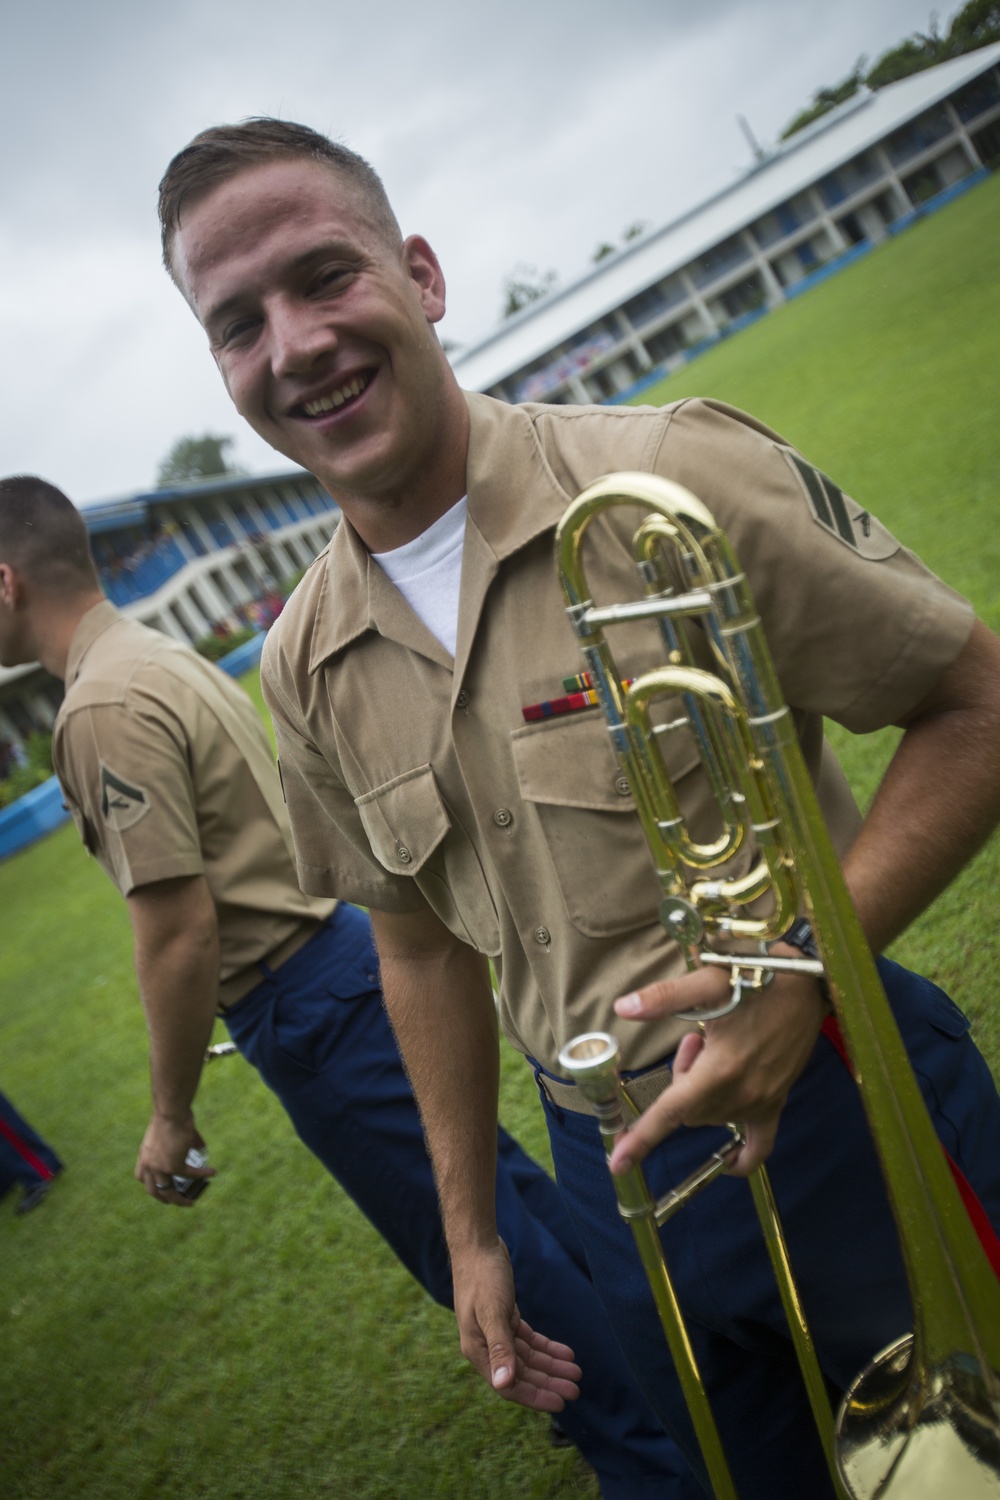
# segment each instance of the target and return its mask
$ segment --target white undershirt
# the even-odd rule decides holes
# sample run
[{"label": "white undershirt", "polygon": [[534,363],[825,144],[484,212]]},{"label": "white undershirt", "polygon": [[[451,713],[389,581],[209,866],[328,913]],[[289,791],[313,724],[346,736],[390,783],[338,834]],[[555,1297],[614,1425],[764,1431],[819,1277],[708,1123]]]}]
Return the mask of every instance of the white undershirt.
[{"label": "white undershirt", "polygon": [[461,567],[467,508],[467,499],[463,497],[423,533],[410,542],[390,551],[371,555],[390,579],[425,625],[454,658],[456,650]]}]

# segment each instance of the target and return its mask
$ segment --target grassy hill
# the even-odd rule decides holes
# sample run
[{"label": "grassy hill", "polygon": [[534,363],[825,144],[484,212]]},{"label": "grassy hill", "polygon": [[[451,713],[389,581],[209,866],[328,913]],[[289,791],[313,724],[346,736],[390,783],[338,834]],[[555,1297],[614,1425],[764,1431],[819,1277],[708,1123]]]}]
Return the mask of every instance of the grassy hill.
[{"label": "grassy hill", "polygon": [[[543,1421],[495,1401],[460,1359],[450,1316],[433,1307],[293,1134],[280,1108],[238,1057],[210,1065],[198,1101],[198,1118],[221,1174],[194,1212],[162,1212],[129,1179],[148,1111],[144,1029],[132,972],[125,906],[67,828],[0,867],[3,957],[0,981],[0,1085],[67,1159],[68,1171],[43,1209],[17,1220],[11,1198],[0,1204],[0,1409],[0,1494],[13,1500],[208,1500],[424,1500],[570,1500],[598,1493],[573,1454],[549,1449]],[[995,248],[1000,232],[1000,178],[993,181],[707,355],[655,391],[654,400],[709,394],[745,406],[776,426],[972,599],[989,622],[1000,627],[1000,551],[994,519],[1000,479],[1000,427],[992,407],[1000,308]],[[900,955],[944,979],[972,1012],[994,1068],[1000,1063],[1000,1031],[992,992],[1000,954],[995,918],[1000,881],[1000,846],[995,842],[899,947]],[[523,1063],[506,1055],[504,1120],[541,1156],[544,1132]],[[869,793],[891,748],[891,735],[860,742],[838,734],[838,743],[861,794]]]}]

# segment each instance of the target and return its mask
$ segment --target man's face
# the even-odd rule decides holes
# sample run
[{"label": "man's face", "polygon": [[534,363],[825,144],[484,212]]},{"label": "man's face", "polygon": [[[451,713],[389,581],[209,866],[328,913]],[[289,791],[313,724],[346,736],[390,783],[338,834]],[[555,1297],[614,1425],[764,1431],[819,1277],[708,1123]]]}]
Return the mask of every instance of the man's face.
[{"label": "man's face", "polygon": [[332,491],[398,501],[411,490],[432,458],[442,420],[444,364],[430,325],[444,314],[444,286],[436,259],[424,241],[412,238],[401,247],[387,242],[356,184],[334,169],[311,161],[289,160],[251,168],[213,190],[184,212],[174,245],[174,264],[189,300],[207,332],[214,357],[237,409],[264,440],[320,478]]}]

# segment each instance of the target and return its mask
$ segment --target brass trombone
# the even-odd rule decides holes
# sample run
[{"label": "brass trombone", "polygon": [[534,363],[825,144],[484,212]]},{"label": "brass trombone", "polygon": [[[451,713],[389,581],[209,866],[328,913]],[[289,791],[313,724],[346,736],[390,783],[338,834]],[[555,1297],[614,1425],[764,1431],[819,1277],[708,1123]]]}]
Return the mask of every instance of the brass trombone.
[{"label": "brass trombone", "polygon": [[[829,838],[745,577],[726,536],[700,501],[678,484],[644,473],[623,473],[597,480],[570,505],[557,529],[557,560],[568,611],[610,731],[613,748],[629,781],[662,889],[660,921],[681,946],[689,965],[722,964],[731,973],[732,1008],[746,989],[760,990],[778,968],[824,974],[874,1136],[898,1228],[916,1319],[915,1331],[879,1354],[847,1391],[834,1426],[815,1352],[802,1315],[765,1169],[752,1174],[751,1186],[837,1493],[853,1500],[977,1500],[1000,1496],[1000,1288],[961,1201],[924,1104]],[[621,1213],[631,1225],[718,1500],[737,1500],[664,1258],[657,1227],[725,1168],[742,1139],[732,1126],[733,1140],[701,1169],[657,1204],[639,1167],[613,1179]],[[589,597],[582,557],[583,535],[596,514],[621,505],[646,509],[632,545],[645,599],[597,606]],[[686,828],[656,740],[680,723],[694,732],[719,807],[723,833],[712,843],[695,842]],[[634,1110],[620,1088],[615,1040],[590,1032],[565,1046],[559,1061],[595,1105],[608,1154]],[[604,627],[639,619],[657,621],[668,663],[623,687]],[[804,912],[811,920],[822,962],[773,958],[766,950]],[[760,854],[751,871],[736,879],[711,873],[750,838]],[[714,673],[696,666],[686,631],[698,621],[711,647]],[[654,726],[652,704],[669,697],[682,700],[683,719]],[[746,905],[771,892],[769,915],[749,916]],[[706,947],[707,938],[737,947],[723,953]]]}]

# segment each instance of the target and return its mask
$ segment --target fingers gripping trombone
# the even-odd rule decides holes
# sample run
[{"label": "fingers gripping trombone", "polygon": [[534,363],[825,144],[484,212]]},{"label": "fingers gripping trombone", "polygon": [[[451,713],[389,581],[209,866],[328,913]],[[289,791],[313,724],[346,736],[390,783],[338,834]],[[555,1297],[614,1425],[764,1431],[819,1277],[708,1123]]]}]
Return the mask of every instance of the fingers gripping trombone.
[{"label": "fingers gripping trombone", "polygon": [[[724,1005],[684,1016],[700,1025],[726,1014],[783,969],[823,976],[852,1060],[900,1233],[916,1321],[914,1332],[880,1353],[849,1389],[834,1424],[816,1354],[802,1312],[766,1171],[759,1167],[749,1180],[835,1488],[851,1500],[916,1500],[940,1494],[940,1475],[961,1500],[1000,1496],[1000,1288],[957,1195],[842,876],[780,689],[747,580],[727,539],[702,503],[680,486],[644,473],[611,475],[586,489],[565,513],[557,533],[557,560],[566,603],[622,769],[628,778],[661,887],[660,921],[684,952],[688,966],[721,965],[730,969],[731,993]],[[664,1258],[657,1227],[723,1171],[743,1143],[734,1125],[730,1142],[686,1182],[655,1203],[639,1166],[613,1178],[620,1210],[632,1229],[717,1497],[738,1500]],[[589,596],[582,559],[583,536],[595,515],[621,505],[644,510],[632,542],[643,599],[597,606]],[[573,1039],[559,1056],[561,1064],[595,1106],[608,1154],[629,1122],[630,1104],[619,1083],[616,1041],[601,1032]],[[684,821],[658,742],[682,724],[695,737],[718,808],[722,831],[711,843],[694,840]],[[604,629],[641,618],[657,622],[667,663],[624,686]],[[820,959],[780,959],[767,951],[804,912],[813,926]],[[748,873],[728,878],[717,869],[751,840],[759,856]],[[710,644],[715,671],[697,666],[687,631],[696,621]],[[652,709],[665,700],[680,701],[683,717],[654,725]],[[749,903],[770,905],[766,917],[748,914]]]}]

